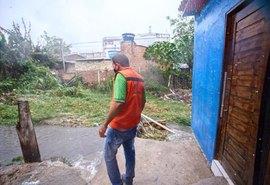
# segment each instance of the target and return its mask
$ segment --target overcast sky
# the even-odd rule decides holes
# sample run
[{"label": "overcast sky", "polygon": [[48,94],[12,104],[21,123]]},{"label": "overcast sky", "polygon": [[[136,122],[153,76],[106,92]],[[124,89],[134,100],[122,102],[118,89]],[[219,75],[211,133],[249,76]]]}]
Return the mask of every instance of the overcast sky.
[{"label": "overcast sky", "polygon": [[[66,43],[75,43],[99,41],[101,42],[103,37],[108,36],[121,36],[122,33],[129,32],[136,34],[141,33],[147,33],[150,25],[154,33],[171,33],[169,23],[166,19],[166,16],[177,17],[178,13],[178,8],[180,4],[181,0],[0,0],[0,26],[9,29],[12,27],[12,20],[21,24],[21,18],[23,17],[26,23],[31,22],[31,33],[33,41],[37,41],[43,33],[44,29],[51,36],[56,36],[64,39]],[[78,45],[76,47],[83,46],[83,44]]]}]

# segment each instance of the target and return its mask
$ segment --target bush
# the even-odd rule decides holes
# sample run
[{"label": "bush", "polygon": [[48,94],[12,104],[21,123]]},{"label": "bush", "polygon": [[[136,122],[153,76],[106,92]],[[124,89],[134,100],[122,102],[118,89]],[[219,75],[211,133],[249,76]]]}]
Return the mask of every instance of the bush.
[{"label": "bush", "polygon": [[46,67],[37,65],[30,61],[29,61],[23,66],[24,70],[24,73],[20,78],[18,83],[20,88],[24,90],[36,90],[34,89],[47,90],[52,89],[58,87],[59,87],[60,83],[51,73],[51,71]]},{"label": "bush", "polygon": [[98,91],[103,93],[112,92],[113,86],[113,77],[109,77],[109,79],[96,86],[96,88]]},{"label": "bush", "polygon": [[82,87],[60,87],[56,89],[53,93],[54,94],[57,96],[64,96],[79,97],[83,97],[83,92],[81,88]]},{"label": "bush", "polygon": [[73,78],[64,84],[64,85],[69,87],[71,86],[80,87],[78,86],[83,86],[83,84],[82,77],[78,76],[74,76]]},{"label": "bush", "polygon": [[0,82],[0,93],[9,92],[14,90],[12,89],[16,89],[17,88],[17,84],[15,80],[11,78],[6,78],[8,79],[2,80]]},{"label": "bush", "polygon": [[146,81],[145,84],[145,90],[151,92],[157,92],[155,91],[160,92],[167,92],[170,90],[165,86],[164,86],[157,82],[153,81]]}]

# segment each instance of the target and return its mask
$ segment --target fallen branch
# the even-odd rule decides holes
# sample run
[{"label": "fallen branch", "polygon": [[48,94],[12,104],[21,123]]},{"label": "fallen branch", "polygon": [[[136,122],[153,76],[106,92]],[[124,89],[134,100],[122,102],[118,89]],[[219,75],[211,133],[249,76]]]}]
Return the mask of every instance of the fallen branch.
[{"label": "fallen branch", "polygon": [[161,124],[149,117],[143,114],[141,114],[143,118],[147,119],[158,125],[168,131],[172,133],[176,134],[176,132]]},{"label": "fallen branch", "polygon": [[168,89],[175,95],[176,94],[172,89]]},{"label": "fallen branch", "polygon": [[[151,131],[155,130],[154,129],[154,128],[144,116],[143,118],[145,122],[143,123],[147,123],[148,126]],[[143,125],[144,127],[144,124]]]}]

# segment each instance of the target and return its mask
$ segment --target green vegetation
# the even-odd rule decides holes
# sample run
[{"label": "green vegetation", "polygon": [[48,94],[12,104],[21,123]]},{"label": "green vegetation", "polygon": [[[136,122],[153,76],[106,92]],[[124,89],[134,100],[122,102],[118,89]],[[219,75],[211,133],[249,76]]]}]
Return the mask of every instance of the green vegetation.
[{"label": "green vegetation", "polygon": [[[88,88],[83,85],[79,78],[74,79],[71,87],[64,84],[52,75],[49,68],[36,64],[31,61],[28,61],[23,65],[26,72],[20,76],[17,80],[10,78],[0,81],[0,124],[9,125],[16,125],[18,121],[18,113],[16,101],[17,98],[22,97],[26,98],[29,102],[33,122],[36,124],[43,120],[58,117],[64,117],[67,115],[77,118],[82,118],[83,120],[80,125],[88,126],[92,126],[103,121],[109,109],[109,105],[111,97],[111,93],[113,81],[109,80],[99,85],[95,88]],[[163,100],[153,95],[157,92],[160,94],[168,92],[168,88],[161,85],[153,81],[146,82],[147,102],[144,112],[144,114],[159,120],[164,120],[171,122],[187,125],[190,125],[190,107],[186,104],[170,100]]]},{"label": "green vegetation", "polygon": [[[103,121],[109,109],[109,105],[111,97],[111,92],[104,93],[99,91],[96,89],[88,89],[79,85],[78,87],[60,87],[50,90],[45,91],[41,90],[38,90],[34,93],[19,93],[22,91],[18,89],[18,94],[10,98],[7,102],[0,104],[0,123],[6,125],[13,125],[17,124],[18,118],[18,110],[15,100],[19,97],[23,97],[29,100],[32,119],[34,123],[38,123],[43,120],[67,115],[72,115],[75,117],[83,117],[85,120],[83,125],[88,126],[92,126]],[[190,114],[191,108],[187,105],[183,103],[170,100],[163,100],[148,93],[147,94],[147,103],[143,113],[158,120],[165,120],[169,122],[177,123],[186,125],[190,125]]]},{"label": "green vegetation", "polygon": [[[22,27],[17,23],[13,22],[12,29],[8,30],[1,28],[0,31],[0,80],[10,78],[15,79],[19,79],[21,76],[29,71],[26,64],[30,61],[41,66],[48,67],[52,69],[62,69],[62,54],[67,55],[70,51],[70,45],[68,45],[60,38],[54,36],[50,37],[45,31],[41,37],[41,41],[35,45],[32,41],[30,33],[31,29],[31,24],[27,25],[22,18]],[[6,40],[4,33],[8,34],[8,38]]]},{"label": "green vegetation", "polygon": [[[99,85],[94,88],[88,88],[83,85],[79,77],[73,79],[71,83],[66,84],[52,75],[50,68],[57,69],[57,62],[60,55],[60,43],[64,53],[69,53],[69,47],[61,39],[54,37],[49,37],[45,31],[42,37],[45,41],[45,45],[38,45],[34,46],[30,34],[30,23],[28,28],[23,20],[24,33],[22,33],[18,24],[13,23],[13,30],[3,30],[9,35],[6,41],[4,34],[0,32],[0,125],[16,125],[18,121],[18,108],[16,102],[17,98],[24,97],[29,101],[32,119],[35,125],[44,120],[69,116],[74,117],[76,122],[82,122],[78,125],[88,126],[92,126],[102,122],[107,114],[111,98],[112,85],[113,83],[112,79]],[[190,125],[190,106],[176,101],[163,100],[151,94],[159,95],[163,93],[169,92],[169,89],[153,81],[146,81],[147,103],[143,113],[158,120],[165,120],[168,122],[172,122],[186,125]]]},{"label": "green vegetation", "polygon": [[153,80],[149,81],[150,80],[146,80],[145,83],[145,90],[148,92],[156,92],[165,93],[169,91],[169,88],[165,86],[164,86],[157,82]]},{"label": "green vegetation", "polygon": [[[172,42],[165,41],[161,42],[156,42],[149,46],[145,52],[144,57],[149,60],[156,62],[159,66],[163,74],[166,81],[168,80],[168,85],[172,84],[173,88],[179,79],[183,87],[187,88],[191,88],[192,73],[193,65],[193,53],[194,31],[194,19],[185,17],[179,15],[179,17],[174,19],[167,17],[170,23],[173,30],[173,38]],[[183,64],[189,65],[187,69],[183,69]]]},{"label": "green vegetation", "polygon": [[156,97],[148,93],[147,98],[147,104],[143,113],[158,120],[165,120],[168,122],[176,123],[184,125],[190,125],[190,121],[191,107],[190,107],[184,103],[178,102],[171,100],[163,100]]}]

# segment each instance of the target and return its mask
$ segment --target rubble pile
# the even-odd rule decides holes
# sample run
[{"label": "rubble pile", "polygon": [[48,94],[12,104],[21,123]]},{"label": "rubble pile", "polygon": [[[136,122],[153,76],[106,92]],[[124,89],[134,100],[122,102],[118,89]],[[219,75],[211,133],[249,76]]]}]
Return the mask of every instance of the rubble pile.
[{"label": "rubble pile", "polygon": [[14,92],[6,92],[8,93],[4,93],[0,94],[0,104],[9,104],[13,105],[17,103],[16,100],[16,93]]},{"label": "rubble pile", "polygon": [[[141,138],[148,139],[161,140],[159,141],[165,140],[169,132],[160,126],[156,124],[153,122],[144,120],[138,125],[137,136]],[[158,122],[165,126],[166,124],[166,122],[162,120]]]},{"label": "rubble pile", "polygon": [[172,100],[187,103],[185,104],[191,105],[192,101],[192,94],[191,90],[179,89],[171,90],[170,88],[171,93],[169,93],[165,94],[158,91],[152,92],[153,95],[159,97],[164,100]]},{"label": "rubble pile", "polygon": [[165,100],[167,100],[171,99],[177,101],[183,102],[187,104],[191,105],[192,101],[192,95],[191,90],[176,89],[175,91],[171,90],[171,93],[162,95],[160,97]]}]

